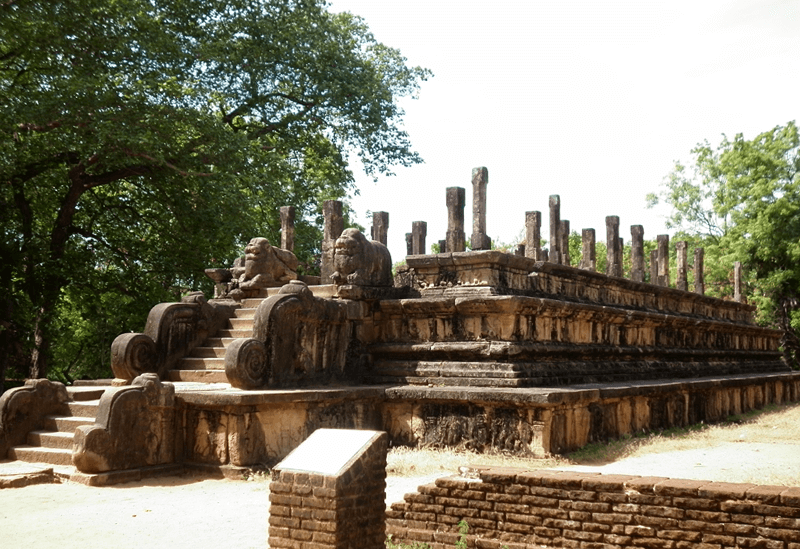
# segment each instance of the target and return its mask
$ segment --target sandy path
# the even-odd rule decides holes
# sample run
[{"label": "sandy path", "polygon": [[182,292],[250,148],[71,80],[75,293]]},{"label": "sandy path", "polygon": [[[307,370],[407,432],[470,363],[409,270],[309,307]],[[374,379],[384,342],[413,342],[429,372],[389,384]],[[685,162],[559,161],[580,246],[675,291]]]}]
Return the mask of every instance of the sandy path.
[{"label": "sandy path", "polygon": [[[199,479],[195,477],[167,477],[109,487],[95,488],[77,484],[44,484],[0,490],[0,546],[43,549],[146,548],[192,549],[221,548],[241,549],[266,547],[268,508],[268,480],[240,481]],[[728,443],[701,449],[670,452],[630,458],[600,467],[570,466],[574,470],[738,482],[778,483],[793,479],[800,485],[800,444],[778,443]],[[408,478],[390,477],[387,481],[387,501],[401,501],[403,494],[442,475]]]}]

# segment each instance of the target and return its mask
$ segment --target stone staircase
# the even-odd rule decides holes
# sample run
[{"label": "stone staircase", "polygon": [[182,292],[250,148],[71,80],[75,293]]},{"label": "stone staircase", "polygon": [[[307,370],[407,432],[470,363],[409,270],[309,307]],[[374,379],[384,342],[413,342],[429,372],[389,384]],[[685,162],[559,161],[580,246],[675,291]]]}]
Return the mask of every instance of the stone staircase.
[{"label": "stone staircase", "polygon": [[235,339],[252,337],[255,310],[265,297],[242,300],[242,307],[236,310],[233,317],[229,319],[226,327],[205,341],[202,346],[196,347],[188,356],[181,359],[176,369],[171,370],[168,374],[168,380],[175,382],[228,383],[224,362],[226,347],[232,343]]},{"label": "stone staircase", "polygon": [[[228,324],[214,336],[207,339],[202,346],[195,348],[188,356],[181,359],[177,367],[169,372],[167,380],[175,382],[214,383],[228,383],[224,362],[225,350],[235,339],[252,337],[255,312],[262,301],[268,297],[277,294],[281,288],[272,288],[262,291],[258,297],[245,299],[241,302],[242,307],[236,310],[233,317],[228,320]],[[328,298],[334,295],[336,288],[332,285],[308,286],[316,297]]]},{"label": "stone staircase", "polygon": [[69,414],[47,416],[43,429],[29,432],[27,439],[27,444],[10,447],[7,455],[7,459],[36,463],[41,463],[68,467],[72,467],[72,453],[74,434],[78,426],[94,424],[98,409],[100,399],[106,387],[79,386],[66,389],[71,400],[67,404]]}]

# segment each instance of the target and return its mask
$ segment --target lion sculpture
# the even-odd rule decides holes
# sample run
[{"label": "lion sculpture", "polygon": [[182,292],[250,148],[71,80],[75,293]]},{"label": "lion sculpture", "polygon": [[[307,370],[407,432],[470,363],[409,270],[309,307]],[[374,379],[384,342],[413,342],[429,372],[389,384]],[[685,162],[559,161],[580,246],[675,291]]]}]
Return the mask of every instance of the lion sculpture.
[{"label": "lion sculpture", "polygon": [[335,271],[331,277],[337,286],[345,285],[366,286],[392,286],[393,282],[391,270],[391,256],[385,245],[376,241],[369,241],[359,230],[351,228],[344,230],[339,238],[335,241],[333,261]]},{"label": "lion sculpture", "polygon": [[236,300],[257,294],[260,289],[264,288],[281,286],[286,283],[297,278],[297,272],[298,260],[292,252],[272,246],[266,238],[258,237],[250,240],[245,249],[244,265],[241,267],[241,260],[237,260],[232,273],[234,278],[229,296]]}]

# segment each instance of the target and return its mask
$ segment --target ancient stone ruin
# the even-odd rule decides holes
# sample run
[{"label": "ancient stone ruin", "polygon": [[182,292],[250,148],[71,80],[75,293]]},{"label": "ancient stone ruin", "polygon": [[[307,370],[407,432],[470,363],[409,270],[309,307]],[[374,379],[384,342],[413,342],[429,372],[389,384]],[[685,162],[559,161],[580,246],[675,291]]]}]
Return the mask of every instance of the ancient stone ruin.
[{"label": "ancient stone ruin", "polygon": [[114,384],[68,387],[37,379],[0,397],[0,457],[74,464],[81,479],[97,484],[128,480],[146,474],[190,468],[234,474],[242,469],[276,464],[318,428],[386,431],[392,444],[449,446],[540,455],[576,449],[585,444],[645,430],[720,420],[731,414],[800,398],[800,374],[787,368],[778,349],[781,332],[753,325],[753,305],[704,296],[701,250],[694,250],[694,289],[688,291],[688,246],[677,243],[677,289],[670,284],[668,236],[662,234],[647,267],[641,226],[632,225],[630,278],[625,278],[618,217],[606,218],[607,272],[597,272],[594,229],[583,229],[582,257],[569,257],[569,221],[561,219],[561,197],[550,196],[549,248],[542,247],[541,212],[525,213],[526,239],[514,254],[487,249],[485,206],[488,170],[473,170],[473,227],[470,251],[464,251],[464,188],[446,188],[447,232],[439,241],[442,253],[426,254],[427,222],[414,222],[407,239],[410,255],[394,275],[386,241],[388,213],[376,211],[370,240],[358,230],[343,227],[341,202],[326,201],[321,277],[297,277],[293,245],[293,211],[282,208],[282,249],[256,236],[231,268],[206,271],[216,284],[213,299],[198,293],[152,308],[143,332],[119,335],[111,348]]}]

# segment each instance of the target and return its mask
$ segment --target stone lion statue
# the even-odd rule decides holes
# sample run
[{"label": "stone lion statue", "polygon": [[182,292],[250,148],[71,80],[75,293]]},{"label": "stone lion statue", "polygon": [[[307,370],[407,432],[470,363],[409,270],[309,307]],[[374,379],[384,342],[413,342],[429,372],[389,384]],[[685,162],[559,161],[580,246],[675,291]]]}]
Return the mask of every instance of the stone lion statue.
[{"label": "stone lion statue", "polygon": [[347,284],[361,286],[392,286],[393,282],[391,270],[391,257],[389,251],[382,243],[375,241],[370,241],[357,229],[350,228],[344,230],[339,238],[335,241],[333,261],[335,271],[332,276],[334,283],[338,286]]},{"label": "stone lion statue", "polygon": [[241,265],[241,260],[237,260],[232,271],[233,279],[232,288],[228,296],[238,300],[249,295],[257,294],[260,289],[264,288],[281,286],[286,283],[297,278],[297,272],[298,260],[292,252],[272,246],[266,238],[258,237],[250,240],[245,249],[244,266]]}]

